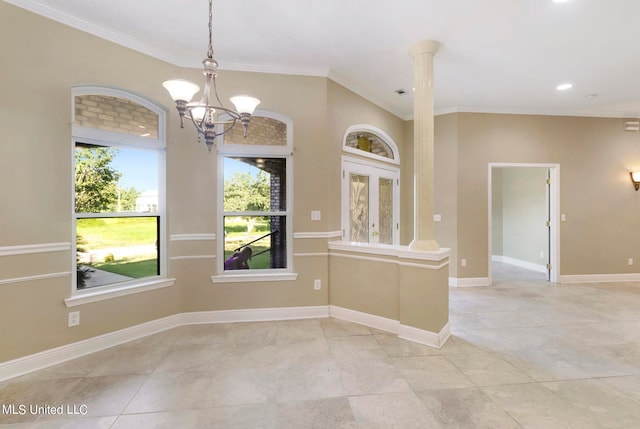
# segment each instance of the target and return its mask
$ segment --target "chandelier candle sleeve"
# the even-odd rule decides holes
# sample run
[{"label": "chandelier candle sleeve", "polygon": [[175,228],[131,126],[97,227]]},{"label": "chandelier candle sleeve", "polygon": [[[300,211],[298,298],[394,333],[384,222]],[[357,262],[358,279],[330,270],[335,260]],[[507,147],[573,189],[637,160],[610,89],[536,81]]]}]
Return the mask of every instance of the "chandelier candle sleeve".
[{"label": "chandelier candle sleeve", "polygon": [[[228,133],[239,121],[242,125],[244,137],[247,137],[247,130],[250,119],[260,101],[256,98],[244,95],[231,97],[230,101],[234,104],[235,110],[224,107],[218,96],[216,82],[218,63],[213,59],[212,36],[212,0],[209,0],[209,39],[207,56],[203,61],[205,83],[201,99],[197,102],[191,102],[192,98],[201,89],[197,84],[181,79],[174,79],[163,82],[163,86],[167,89],[175,103],[180,117],[181,128],[184,128],[184,117],[190,119],[198,133],[198,140],[204,139],[209,151],[211,151],[217,137]],[[225,115],[222,119],[218,115]],[[214,106],[215,101],[219,104]]]}]

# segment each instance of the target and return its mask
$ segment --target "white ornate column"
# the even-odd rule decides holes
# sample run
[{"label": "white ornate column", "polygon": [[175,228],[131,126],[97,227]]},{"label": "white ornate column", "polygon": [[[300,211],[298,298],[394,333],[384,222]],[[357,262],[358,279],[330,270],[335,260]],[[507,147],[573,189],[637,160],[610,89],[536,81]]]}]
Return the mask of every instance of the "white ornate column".
[{"label": "white ornate column", "polygon": [[410,245],[410,249],[418,251],[438,251],[440,246],[434,239],[434,225],[433,221],[434,207],[434,120],[433,95],[433,59],[440,46],[437,41],[426,40],[417,43],[410,48],[409,53],[413,60],[414,66],[414,84],[415,88],[414,97],[414,238]]}]

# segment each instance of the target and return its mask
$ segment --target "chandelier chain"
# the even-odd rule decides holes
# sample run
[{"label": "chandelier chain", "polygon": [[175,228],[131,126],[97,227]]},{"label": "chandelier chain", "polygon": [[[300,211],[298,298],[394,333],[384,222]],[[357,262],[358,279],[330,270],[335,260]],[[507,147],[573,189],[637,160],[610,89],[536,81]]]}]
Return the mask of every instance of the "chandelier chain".
[{"label": "chandelier chain", "polygon": [[[233,96],[230,101],[235,105],[235,110],[224,107],[218,95],[216,81],[218,64],[213,58],[212,34],[213,6],[213,0],[209,0],[208,29],[208,44],[207,57],[203,62],[205,83],[201,100],[197,102],[191,102],[192,97],[200,89],[198,85],[179,79],[170,80],[163,82],[163,86],[168,90],[175,102],[180,118],[180,125],[184,129],[184,118],[190,119],[198,133],[198,141],[203,137],[210,153],[217,137],[226,134],[238,123],[242,124],[244,137],[247,137],[247,129],[251,116],[260,100],[247,96]],[[212,105],[211,89],[218,105]]]},{"label": "chandelier chain", "polygon": [[208,18],[209,18],[208,24],[209,38],[208,50],[207,52],[208,58],[212,59],[213,58],[212,37],[212,4],[213,0],[209,0],[209,14]]}]

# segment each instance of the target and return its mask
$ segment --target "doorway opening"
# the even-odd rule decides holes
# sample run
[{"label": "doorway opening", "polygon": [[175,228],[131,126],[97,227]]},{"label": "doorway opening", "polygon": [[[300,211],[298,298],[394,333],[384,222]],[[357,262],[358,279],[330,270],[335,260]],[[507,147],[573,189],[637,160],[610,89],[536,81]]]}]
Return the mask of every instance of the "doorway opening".
[{"label": "doorway opening", "polygon": [[489,212],[488,221],[489,265],[488,269],[490,285],[494,283],[494,275],[499,275],[502,279],[511,277],[518,278],[524,273],[524,278],[543,279],[555,283],[559,281],[559,164],[511,163],[489,163],[488,191],[489,199]]}]

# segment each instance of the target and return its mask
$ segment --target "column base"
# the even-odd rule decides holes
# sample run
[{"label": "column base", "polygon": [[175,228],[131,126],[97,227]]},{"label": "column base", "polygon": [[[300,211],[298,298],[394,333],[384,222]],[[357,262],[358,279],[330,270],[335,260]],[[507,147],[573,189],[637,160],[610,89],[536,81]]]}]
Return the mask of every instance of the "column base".
[{"label": "column base", "polygon": [[409,244],[409,248],[414,251],[438,251],[440,248],[439,244],[434,240],[419,240],[415,239]]}]

